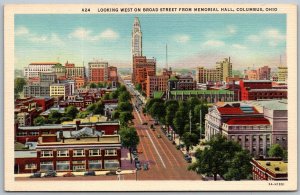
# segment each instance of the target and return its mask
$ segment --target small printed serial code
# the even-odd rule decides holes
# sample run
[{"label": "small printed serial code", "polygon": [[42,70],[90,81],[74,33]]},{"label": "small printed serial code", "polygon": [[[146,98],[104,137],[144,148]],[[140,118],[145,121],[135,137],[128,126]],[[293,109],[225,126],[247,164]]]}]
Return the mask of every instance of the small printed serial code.
[{"label": "small printed serial code", "polygon": [[269,183],[269,186],[284,186],[284,183],[281,183],[278,182],[274,183]]}]

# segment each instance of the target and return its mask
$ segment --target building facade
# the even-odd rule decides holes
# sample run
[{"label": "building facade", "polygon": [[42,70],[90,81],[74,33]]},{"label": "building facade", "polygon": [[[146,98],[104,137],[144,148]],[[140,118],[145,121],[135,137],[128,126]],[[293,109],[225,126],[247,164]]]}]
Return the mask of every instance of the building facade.
[{"label": "building facade", "polygon": [[197,70],[197,74],[196,79],[198,83],[217,82],[226,82],[226,78],[228,77],[232,77],[232,64],[230,60],[230,56],[229,58],[225,58],[223,61],[217,62],[215,68],[209,69],[208,69],[204,67],[198,67]]},{"label": "building facade", "polygon": [[156,76],[156,60],[154,59],[147,59],[146,56],[134,56],[133,59],[133,69],[132,82],[135,84],[141,84],[142,86],[142,90],[145,91],[146,91],[147,83],[147,77],[150,76]]},{"label": "building facade", "polygon": [[254,158],[251,160],[252,170],[252,174],[253,180],[288,180],[288,163],[279,158],[265,158],[262,157],[258,158]]},{"label": "building facade", "polygon": [[168,82],[169,77],[167,76],[162,75],[158,76],[147,76],[147,80],[146,93],[147,98],[153,97],[154,93],[154,91],[161,91],[165,92],[167,90]]},{"label": "building facade", "polygon": [[75,64],[70,63],[66,62],[65,66],[66,70],[66,75],[67,79],[72,79],[78,77],[79,77],[85,78],[86,74],[85,76],[85,67],[83,66],[79,67],[77,66],[76,68]]},{"label": "building facade", "polygon": [[51,84],[50,87],[50,96],[55,98],[62,97],[64,98],[62,99],[66,99],[70,94],[71,96],[71,92],[70,85],[67,83],[59,83],[55,84]]},{"label": "building facade", "polygon": [[273,88],[272,85],[272,81],[270,80],[240,80],[241,101],[242,100],[249,100],[268,99],[286,99],[287,97],[287,89]]},{"label": "building facade", "polygon": [[39,77],[40,73],[52,73],[53,71],[53,66],[57,65],[55,64],[60,64],[57,62],[33,62],[35,63],[31,63],[26,67],[24,69],[24,76],[27,78],[35,77]]},{"label": "building facade", "polygon": [[108,80],[108,62],[100,62],[96,61],[94,62],[90,62],[88,63],[89,71],[89,82],[95,82],[93,83],[103,82],[107,82]]},{"label": "building facade", "polygon": [[132,56],[142,56],[142,35],[140,22],[137,16],[136,18],[135,16],[134,21],[132,33]]},{"label": "building facade", "polygon": [[278,66],[278,73],[277,71],[278,78],[278,82],[287,82],[288,80],[288,67],[284,66],[280,66],[279,68]]}]

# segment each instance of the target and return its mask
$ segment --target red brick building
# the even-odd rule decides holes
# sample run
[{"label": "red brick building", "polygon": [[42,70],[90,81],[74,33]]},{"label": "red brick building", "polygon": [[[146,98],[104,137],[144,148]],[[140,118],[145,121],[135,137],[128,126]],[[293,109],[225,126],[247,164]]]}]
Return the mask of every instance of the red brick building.
[{"label": "red brick building", "polygon": [[39,171],[41,172],[45,172],[49,170],[54,170],[58,172],[78,171],[99,170],[115,170],[121,167],[121,143],[119,135],[109,135],[93,137],[62,138],[58,139],[56,134],[50,134],[46,135],[42,135],[39,139],[35,151],[21,151],[15,158],[15,173],[27,173]]},{"label": "red brick building", "polygon": [[111,66],[109,66],[108,69],[108,81],[111,82],[118,82],[118,78],[117,67]]},{"label": "red brick building", "polygon": [[101,62],[95,61],[97,62],[90,62],[88,63],[89,73],[89,82],[95,82],[93,83],[103,82],[107,82],[108,80],[108,62]]},{"label": "red brick building", "polygon": [[248,100],[267,99],[287,99],[287,89],[283,89],[273,88],[272,85],[272,81],[264,80],[240,80],[241,101],[242,100]]},{"label": "red brick building", "polygon": [[54,98],[48,97],[50,98],[45,98],[47,97],[43,98],[35,97],[34,100],[36,102],[37,106],[41,108],[43,112],[47,110],[53,106],[54,104]]},{"label": "red brick building", "polygon": [[155,76],[156,74],[156,60],[154,59],[147,59],[146,56],[134,56],[133,59],[133,67],[132,82],[135,84],[141,84],[142,86],[142,90],[145,91],[146,91],[147,83],[147,76]]},{"label": "red brick building", "polygon": [[252,172],[253,180],[288,180],[288,163],[284,161],[283,162],[281,158],[270,158],[258,157],[260,158],[253,159],[251,160],[252,168]]},{"label": "red brick building", "polygon": [[156,91],[161,91],[165,92],[167,89],[169,76],[159,75],[161,76],[147,76],[146,87],[146,95],[148,98],[153,97],[153,93]]}]

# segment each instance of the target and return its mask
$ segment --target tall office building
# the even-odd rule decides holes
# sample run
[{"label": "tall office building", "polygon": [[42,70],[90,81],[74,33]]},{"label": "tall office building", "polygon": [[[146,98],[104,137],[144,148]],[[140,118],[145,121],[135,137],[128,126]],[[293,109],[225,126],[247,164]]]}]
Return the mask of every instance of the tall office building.
[{"label": "tall office building", "polygon": [[140,23],[138,17],[135,17],[134,20],[132,35],[132,56],[142,56],[142,35]]}]

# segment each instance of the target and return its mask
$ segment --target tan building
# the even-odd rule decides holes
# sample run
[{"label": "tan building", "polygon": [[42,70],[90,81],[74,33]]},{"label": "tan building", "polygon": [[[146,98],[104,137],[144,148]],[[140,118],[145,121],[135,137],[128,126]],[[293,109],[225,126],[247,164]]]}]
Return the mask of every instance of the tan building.
[{"label": "tan building", "polygon": [[259,157],[261,158],[252,159],[250,163],[252,164],[252,172],[253,180],[287,180],[288,178],[288,163],[279,158],[267,158]]},{"label": "tan building", "polygon": [[288,67],[285,67],[282,66],[278,67],[278,74],[277,72],[278,78],[278,82],[287,82],[288,78]]},{"label": "tan building", "polygon": [[226,58],[222,61],[216,63],[216,67],[211,69],[207,69],[204,67],[198,67],[197,70],[197,74],[196,79],[198,83],[217,82],[221,81],[226,82],[226,78],[228,77],[232,77],[232,64],[230,61],[230,57],[228,58]]},{"label": "tan building", "polygon": [[259,80],[259,78],[258,71],[256,70],[245,70],[244,73],[245,76],[245,80]]},{"label": "tan building", "polygon": [[67,79],[71,79],[75,77],[81,77],[85,78],[85,68],[84,66],[80,67],[76,67],[75,64],[73,64],[66,62],[65,66],[66,70],[66,75]]},{"label": "tan building", "polygon": [[69,83],[60,83],[58,84],[51,84],[50,87],[50,96],[53,97],[63,97],[64,100],[65,98],[66,100],[67,96],[71,95],[70,90],[71,90],[70,87]]}]

